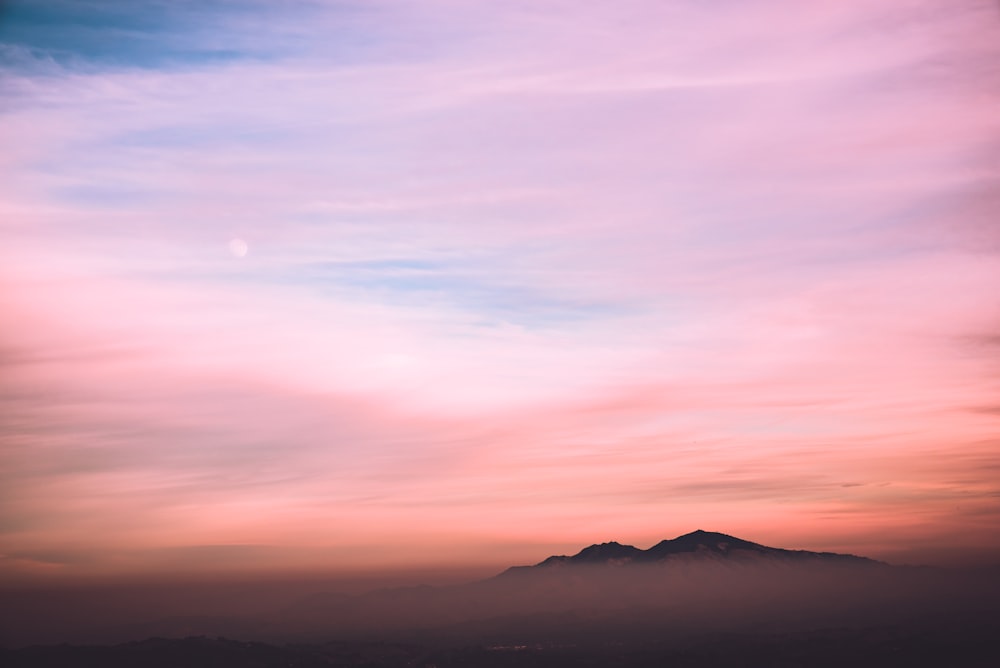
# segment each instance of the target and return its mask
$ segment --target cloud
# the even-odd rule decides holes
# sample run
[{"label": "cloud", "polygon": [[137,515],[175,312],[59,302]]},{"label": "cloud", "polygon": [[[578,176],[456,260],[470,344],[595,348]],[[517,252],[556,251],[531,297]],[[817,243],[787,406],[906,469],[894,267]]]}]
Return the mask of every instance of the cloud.
[{"label": "cloud", "polygon": [[[708,524],[734,534],[745,528],[778,543],[828,531],[849,548],[879,535],[917,542],[951,521],[970,527],[994,515],[994,488],[976,472],[992,465],[995,425],[988,411],[996,374],[982,365],[998,317],[990,288],[1000,279],[988,232],[997,167],[983,147],[996,142],[993,7],[970,1],[941,12],[927,3],[900,0],[875,8],[859,1],[822,7],[780,1],[717,5],[638,2],[568,11],[563,3],[299,3],[278,11],[265,4],[156,4],[148,15],[100,3],[84,24],[52,4],[9,12],[0,39],[6,54],[0,196],[1,415],[4,543],[31,552],[139,553],[211,544],[291,546],[288,559],[264,549],[261,563],[323,558],[343,543],[383,564],[407,544],[422,559],[489,559],[489,545],[588,541],[597,529],[636,543]],[[252,251],[237,261],[226,244],[244,238]]]}]

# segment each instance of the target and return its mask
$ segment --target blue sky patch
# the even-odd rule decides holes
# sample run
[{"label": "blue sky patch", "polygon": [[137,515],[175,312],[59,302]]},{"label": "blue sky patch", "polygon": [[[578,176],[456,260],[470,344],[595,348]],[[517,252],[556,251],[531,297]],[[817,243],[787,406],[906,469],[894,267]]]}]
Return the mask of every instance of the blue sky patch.
[{"label": "blue sky patch", "polygon": [[283,18],[286,26],[309,25],[316,6],[300,3],[292,5],[218,0],[149,0],[133,2],[118,0],[10,0],[0,3],[0,61],[9,66],[24,66],[27,60],[52,61],[66,67],[125,67],[158,68],[212,64],[239,59],[274,59],[297,52],[302,46],[296,35],[279,28]]}]

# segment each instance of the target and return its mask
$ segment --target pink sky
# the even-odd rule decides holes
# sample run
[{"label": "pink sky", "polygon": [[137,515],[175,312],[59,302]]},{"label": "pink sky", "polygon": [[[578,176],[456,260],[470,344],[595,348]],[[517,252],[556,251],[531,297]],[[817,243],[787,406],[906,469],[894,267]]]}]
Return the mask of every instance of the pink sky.
[{"label": "pink sky", "polygon": [[[847,551],[903,562],[957,563],[1000,556],[1000,248],[998,183],[1000,12],[989,2],[740,2],[384,2],[311,4],[216,15],[212,36],[179,31],[154,37],[174,49],[229,45],[235,57],[158,61],[102,60],[84,50],[67,58],[1,35],[0,178],[0,577],[100,577],[153,573],[325,571],[480,565],[487,571],[608,540],[647,545],[700,527],[782,547]],[[233,238],[247,243],[245,257],[230,251]]]}]

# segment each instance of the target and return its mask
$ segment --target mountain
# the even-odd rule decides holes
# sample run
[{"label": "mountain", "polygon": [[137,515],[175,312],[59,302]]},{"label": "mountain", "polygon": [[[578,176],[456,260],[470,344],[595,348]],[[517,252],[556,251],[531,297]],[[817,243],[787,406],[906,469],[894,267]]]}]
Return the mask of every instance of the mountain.
[{"label": "mountain", "polygon": [[316,592],[270,611],[228,617],[209,617],[196,610],[164,614],[156,604],[114,618],[101,612],[100,600],[91,597],[26,618],[23,609],[13,610],[2,621],[12,620],[34,638],[61,641],[67,636],[109,642],[190,635],[238,637],[266,641],[296,642],[385,638],[454,641],[479,638],[499,643],[569,641],[574,638],[636,634],[654,637],[693,630],[737,628],[746,623],[783,625],[838,624],[920,606],[958,596],[983,596],[1000,588],[953,586],[933,573],[918,572],[851,555],[773,548],[725,534],[700,530],[657,543],[646,550],[612,541],[591,545],[572,555],[553,555],[534,565],[513,567],[493,577],[458,585],[381,589],[358,595]]},{"label": "mountain", "polygon": [[643,552],[642,560],[655,561],[669,559],[678,555],[696,555],[700,557],[731,559],[763,558],[794,562],[806,562],[849,563],[859,565],[885,565],[874,560],[853,555],[828,552],[817,552],[769,547],[721,533],[698,530],[670,540],[664,540]]},{"label": "mountain", "polygon": [[615,542],[610,542],[588,546],[572,557],[562,556],[552,556],[543,561],[540,565],[553,565],[559,563],[588,564],[602,563],[613,564],[623,564],[634,560],[643,555],[644,551],[629,545],[625,545]]},{"label": "mountain", "polygon": [[[553,555],[532,566],[516,566],[485,580],[444,587],[409,587],[376,591],[353,598],[316,596],[282,612],[282,622],[298,628],[360,630],[377,626],[381,629],[450,629],[448,633],[489,635],[503,629],[516,634],[535,633],[549,638],[556,628],[593,624],[595,629],[622,628],[660,628],[668,619],[670,628],[679,630],[688,625],[729,624],[739,619],[777,617],[799,619],[802,608],[814,608],[818,600],[823,613],[836,616],[852,606],[845,604],[867,597],[876,585],[894,582],[902,571],[883,563],[852,555],[773,548],[721,533],[700,530],[660,542],[646,550],[612,541],[591,545],[572,555]],[[577,620],[569,625],[567,615]]]},{"label": "mountain", "polygon": [[887,566],[883,563],[863,557],[847,554],[786,549],[770,547],[718,532],[697,530],[671,539],[666,539],[645,550],[615,542],[594,544],[571,556],[559,555],[551,556],[533,566],[519,566],[510,568],[501,575],[528,572],[556,567],[565,567],[602,565],[616,567],[644,564],[706,564],[713,563],[735,565],[743,564],[772,565],[805,565],[810,564],[868,566]]},{"label": "mountain", "polygon": [[[515,567],[491,578],[459,585],[402,587],[352,595],[316,592],[286,605],[227,617],[214,617],[145,599],[137,607],[115,609],[117,592],[81,590],[63,598],[0,598],[0,662],[15,668],[101,666],[245,666],[249,668],[335,666],[368,668],[510,666],[716,666],[761,665],[997,666],[1000,648],[995,641],[1000,623],[1000,570],[956,571],[891,566],[858,556],[770,547],[726,534],[698,530],[642,549],[616,542],[596,543],[572,555],[554,555],[532,566]],[[38,643],[63,643],[68,640],[89,646],[26,647]]]}]

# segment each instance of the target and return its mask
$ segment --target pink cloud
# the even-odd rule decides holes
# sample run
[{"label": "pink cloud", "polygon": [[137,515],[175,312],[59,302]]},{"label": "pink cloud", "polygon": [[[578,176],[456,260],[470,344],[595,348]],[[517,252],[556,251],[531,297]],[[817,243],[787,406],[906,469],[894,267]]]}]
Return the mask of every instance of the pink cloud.
[{"label": "pink cloud", "polygon": [[[476,562],[523,561],[601,538],[646,543],[700,526],[790,546],[919,556],[936,535],[971,549],[997,550],[981,529],[997,518],[997,443],[995,346],[997,265],[988,235],[996,168],[981,152],[998,130],[986,63],[996,55],[976,4],[932,17],[922,3],[901,1],[882,7],[774,2],[721,9],[639,2],[620,7],[504,6],[458,3],[378,4],[379,33],[427,44],[422,55],[339,64],[323,51],[292,59],[147,71],[138,69],[12,76],[3,132],[0,275],[4,521],[0,544],[13,571],[85,573],[164,569],[171,549],[210,544],[263,546],[246,568],[388,565]],[[240,260],[226,249],[231,238],[245,239],[250,252]],[[32,556],[63,554],[62,565]]]}]

